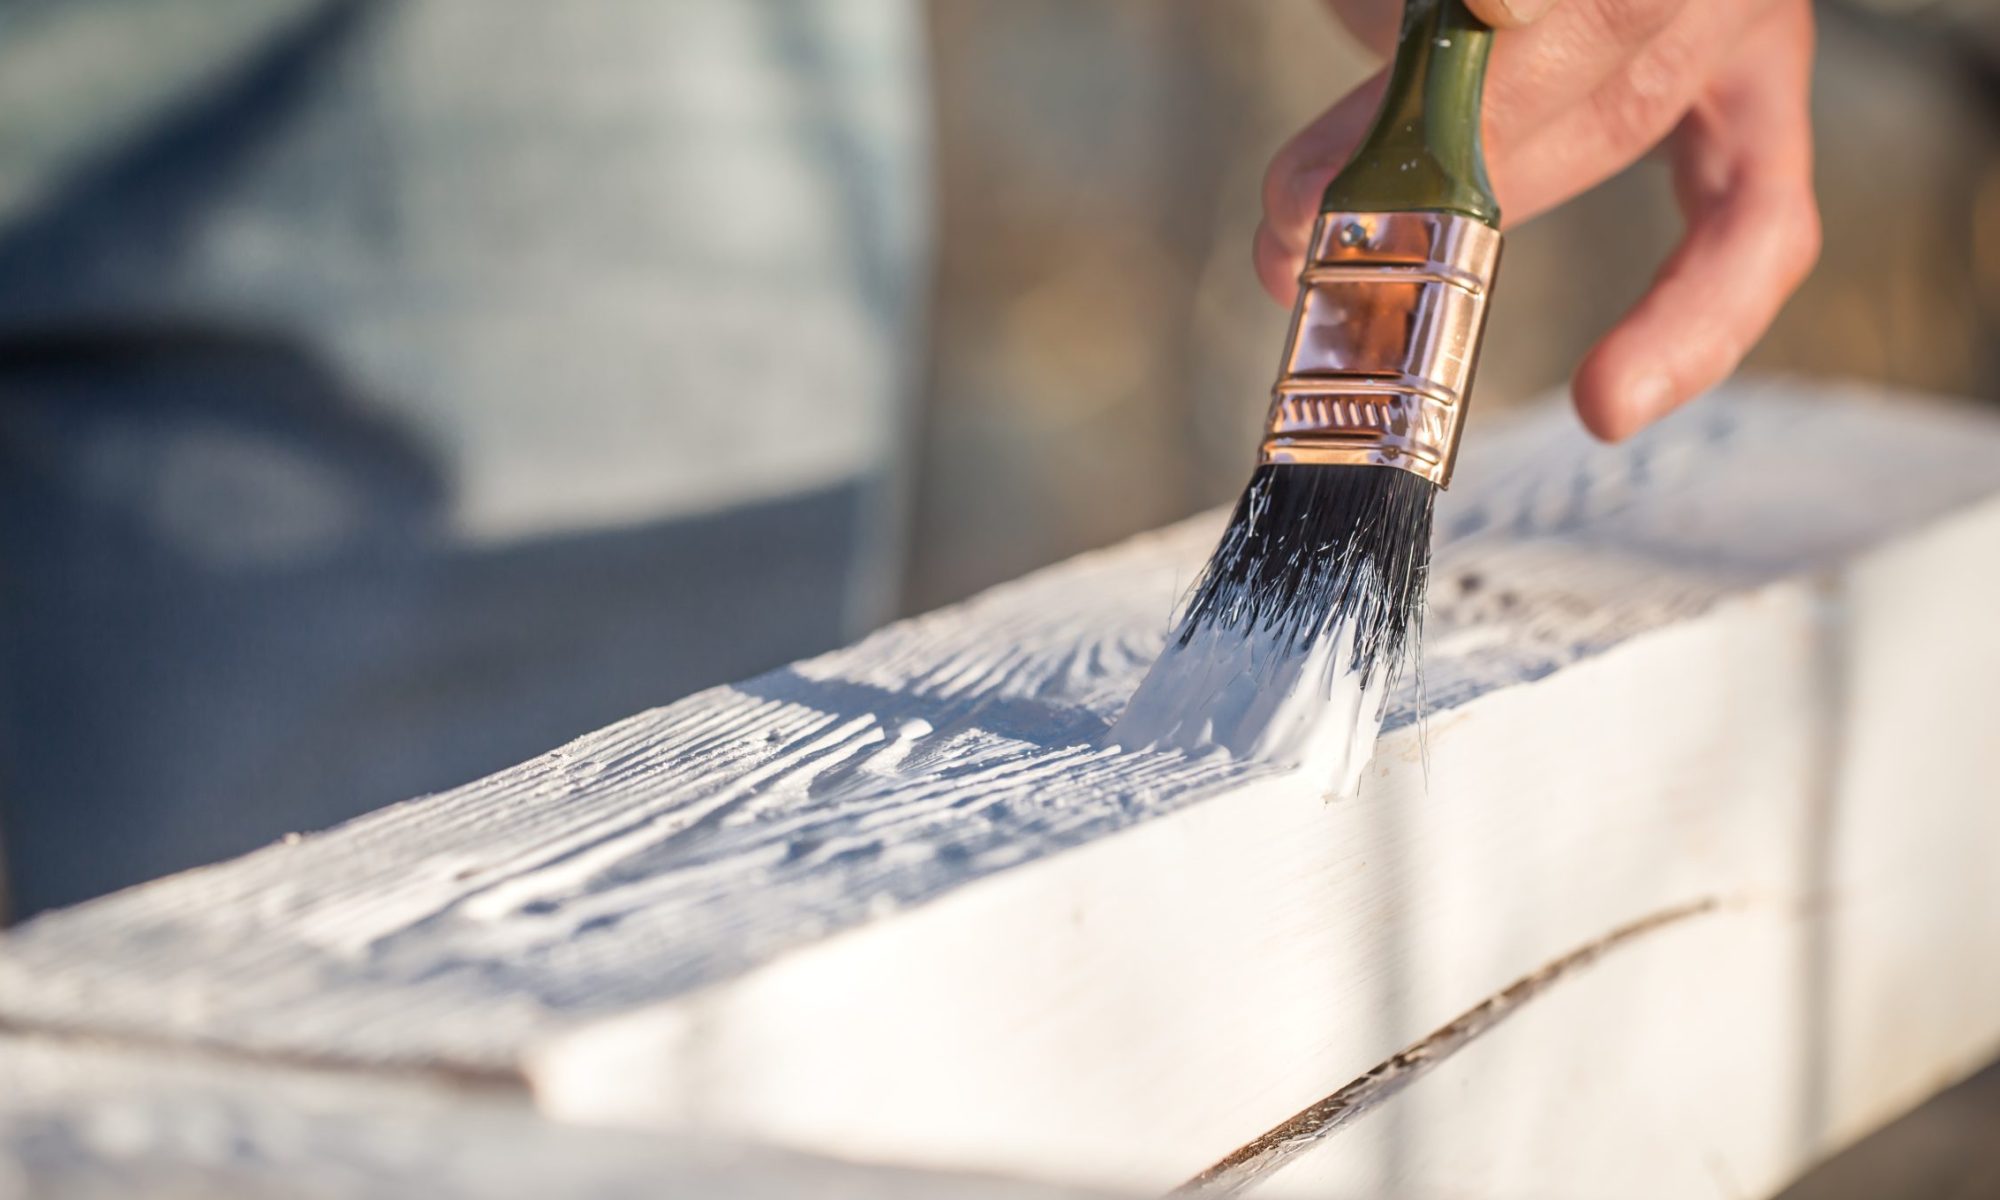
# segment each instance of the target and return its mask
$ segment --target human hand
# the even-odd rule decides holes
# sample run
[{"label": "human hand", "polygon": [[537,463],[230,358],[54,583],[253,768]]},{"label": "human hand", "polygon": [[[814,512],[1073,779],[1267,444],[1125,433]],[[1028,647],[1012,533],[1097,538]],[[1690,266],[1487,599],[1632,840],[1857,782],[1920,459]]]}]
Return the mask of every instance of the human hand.
[{"label": "human hand", "polygon": [[[1493,187],[1509,224],[1525,220],[1594,187],[1660,145],[1666,153],[1686,233],[1643,297],[1587,354],[1572,379],[1575,404],[1585,426],[1607,441],[1625,438],[1727,376],[1764,332],[1819,256],[1820,228],[1813,188],[1809,88],[1814,26],[1809,0],[1465,0],[1473,14],[1497,28],[1485,90],[1483,135]],[[1386,76],[1380,74],[1311,122],[1279,151],[1266,173],[1254,258],[1263,285],[1284,304],[1293,301],[1304,248],[1323,190],[1367,130]],[[1338,16],[1372,46],[1392,50],[1401,0],[1330,0]]]}]

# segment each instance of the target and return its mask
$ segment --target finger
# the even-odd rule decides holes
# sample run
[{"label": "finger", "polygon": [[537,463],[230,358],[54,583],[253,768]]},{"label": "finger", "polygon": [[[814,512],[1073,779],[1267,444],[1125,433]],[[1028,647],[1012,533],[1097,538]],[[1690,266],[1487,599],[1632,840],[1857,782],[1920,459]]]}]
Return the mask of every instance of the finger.
[{"label": "finger", "polygon": [[1360,87],[1344,97],[1281,147],[1267,168],[1262,185],[1263,221],[1273,240],[1295,253],[1302,253],[1326,186],[1356,148],[1371,122],[1387,81],[1387,73],[1379,72]]},{"label": "finger", "polygon": [[1303,251],[1281,243],[1267,224],[1260,223],[1253,242],[1252,260],[1259,280],[1269,295],[1280,304],[1289,306],[1296,299],[1303,262]]},{"label": "finger", "polygon": [[[1328,6],[1339,21],[1357,41],[1385,56],[1393,47],[1400,23],[1402,5],[1394,0],[1329,0]],[[1517,29],[1533,23],[1555,6],[1556,0],[1465,0],[1467,8],[1475,18],[1496,29]]]},{"label": "finger", "polygon": [[[1685,0],[1570,0],[1546,21],[1496,41],[1489,66],[1482,108],[1489,154],[1524,139],[1529,132],[1581,101],[1629,62],[1644,45],[1682,13],[1710,24],[1736,24],[1743,11],[1767,0],[1732,0],[1688,5]],[[1280,244],[1302,249],[1323,189],[1366,131],[1388,78],[1385,71],[1323,112],[1282,147],[1266,172],[1263,195],[1266,222]],[[1357,0],[1348,0],[1334,11],[1359,21],[1368,10]]]},{"label": "finger", "polygon": [[1649,152],[1669,134],[1721,69],[1734,59],[1753,23],[1744,18],[1746,11],[1767,12],[1771,5],[1694,5],[1625,63],[1622,68],[1540,127],[1518,137],[1507,126],[1488,134],[1489,163],[1498,198],[1510,224],[1521,223],[1599,184]]},{"label": "finger", "polygon": [[[1680,0],[1567,0],[1535,27],[1496,40],[1484,103],[1486,144],[1504,210],[1514,220],[1575,193],[1542,185],[1526,209],[1509,193],[1507,164],[1512,148],[1528,144],[1543,125],[1577,121],[1572,109],[1583,109],[1593,93],[1628,75],[1625,93],[1671,94],[1671,106],[1613,96],[1595,102],[1610,110],[1632,110],[1640,117],[1666,109],[1646,145],[1664,136],[1698,84],[1704,61],[1734,43],[1747,23],[1773,0],[1735,0],[1690,4]],[[1273,158],[1263,183],[1264,220],[1277,243],[1302,252],[1322,191],[1365,132],[1387,79],[1380,73],[1358,91],[1344,97],[1294,136]],[[1643,151],[1643,144],[1597,172],[1596,179],[1607,177]],[[1546,183],[1548,172],[1528,175],[1531,182]],[[1357,13],[1359,0],[1348,0]]]},{"label": "finger", "polygon": [[1402,6],[1400,0],[1328,0],[1327,7],[1351,37],[1374,53],[1386,57],[1393,51],[1401,22]]},{"label": "finger", "polygon": [[1812,188],[1808,92],[1812,18],[1807,0],[1788,0],[1754,32],[1731,68],[1692,112],[1675,136],[1675,172],[1690,228],[1642,301],[1585,357],[1572,386],[1580,418],[1594,434],[1611,441],[1628,436],[1732,373],[1809,271],[1819,251],[1819,223]]},{"label": "finger", "polygon": [[[1274,155],[1262,182],[1263,217],[1253,243],[1253,261],[1262,284],[1281,303],[1290,303],[1296,288],[1296,277],[1324,189],[1366,133],[1387,83],[1387,72],[1379,72],[1298,132]],[[1549,70],[1537,65],[1538,46],[1549,48],[1557,64],[1574,63],[1576,46],[1593,46],[1578,30],[1590,30],[1602,41],[1616,35],[1638,36],[1653,29],[1647,17],[1659,0],[1622,0],[1630,7],[1621,21],[1609,21],[1601,12],[1611,0],[1571,0],[1559,16],[1534,32],[1518,35],[1511,61],[1518,64],[1513,74],[1545,75]],[[1511,131],[1538,109],[1516,104],[1510,117],[1503,102],[1496,117],[1493,96],[1504,89],[1502,71],[1488,70],[1486,138],[1500,201],[1510,220],[1518,220],[1505,147],[1513,143]],[[1541,169],[1525,173],[1537,187],[1532,207],[1520,218],[1551,204],[1549,184],[1574,176]],[[1683,38],[1701,31],[1722,42],[1717,21],[1705,15],[1717,5],[1694,5]],[[1609,71],[1629,61],[1626,52],[1616,45],[1595,44],[1595,70]],[[1640,151],[1599,168],[1595,181],[1614,173]],[[1683,87],[1675,112],[1685,108],[1693,83]],[[1656,141],[1671,125],[1671,119],[1651,136]],[[1567,97],[1576,91],[1572,80],[1560,93]],[[1517,39],[1540,38],[1523,49]],[[1555,28],[1552,38],[1541,38],[1542,29]],[[1736,11],[1734,0],[1720,7]],[[1504,38],[1495,58],[1509,44]]]},{"label": "finger", "polygon": [[1467,7],[1476,18],[1497,29],[1519,28],[1540,19],[1554,6],[1555,0],[1466,0]]},{"label": "finger", "polygon": [[1656,40],[1674,30],[1683,40],[1698,37],[1701,29],[1712,29],[1711,41],[1740,33],[1772,0],[1566,0],[1543,19],[1494,39],[1483,104],[1489,152],[1498,152],[1526,138],[1583,103],[1608,82],[1620,76]]}]

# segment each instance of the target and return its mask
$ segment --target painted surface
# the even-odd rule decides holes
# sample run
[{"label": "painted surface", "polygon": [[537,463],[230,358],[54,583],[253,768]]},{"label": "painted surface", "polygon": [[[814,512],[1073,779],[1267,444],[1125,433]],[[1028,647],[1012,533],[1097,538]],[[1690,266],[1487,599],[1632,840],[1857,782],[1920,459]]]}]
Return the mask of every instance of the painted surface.
[{"label": "painted surface", "polygon": [[[1502,687],[1385,736],[1356,796],[1331,800],[1296,773],[1241,778],[1194,803],[787,953],[743,975],[534,1046],[528,1072],[544,1109],[570,1120],[716,1129],[826,1150],[1164,1191],[1291,1119],[1421,1053],[1433,1071],[1336,1130],[1312,1124],[1243,1183],[1269,1196],[1681,1196],[1769,1193],[1806,1163],[2000,1049],[2000,974],[1977,948],[2000,943],[2000,900],[1989,886],[1991,846],[2000,845],[2000,743],[1985,735],[1981,702],[2000,666],[2000,494],[1786,579],[1748,587],[1525,683]],[[1514,565],[1498,552],[1486,574],[1526,593],[1538,578],[1589,584],[1591,550],[1571,542]],[[1590,598],[1597,609],[1622,609],[1685,569],[1665,563]],[[1791,502],[1838,512],[1851,476],[1802,479]],[[1447,1030],[1497,1010],[1511,1015],[1466,1041]],[[1549,983],[1517,1005],[1523,980]]]},{"label": "painted surface", "polygon": [[[1166,751],[1128,753],[1106,747],[1103,736],[1161,647],[1175,602],[1213,543],[1220,517],[1211,515],[1021,580],[962,605],[892,627],[855,647],[640,715],[492,778],[250,856],[37,920],[9,937],[0,953],[0,1017],[18,1023],[120,1030],[342,1059],[437,1062],[511,1071],[526,1043],[598,1016],[688,993],[995,875],[1283,774],[1275,768]],[[1560,411],[1513,430],[1471,429],[1460,477],[1443,501],[1426,664],[1390,702],[1385,729],[1441,719],[1478,696],[1534,680],[1768,580],[1816,568],[2000,489],[2000,438],[1977,416],[1935,410],[1914,421],[1826,390],[1763,385],[1715,396],[1625,447],[1592,446]],[[1883,458],[1884,432],[1893,429],[1900,456]]]},{"label": "painted surface", "polygon": [[1246,635],[1203,624],[1185,644],[1170,642],[1106,737],[1106,744],[1133,750],[1178,751],[1193,757],[1207,755],[1292,769],[1342,795],[1353,793],[1373,749],[1387,698],[1380,688],[1366,689],[1353,663],[1351,630],[1296,648],[1261,630]]},{"label": "painted surface", "polygon": [[560,1196],[591,1200],[646,1200],[667,1196],[737,1200],[1085,1200],[1080,1194],[1006,1182],[869,1168],[733,1143],[560,1125],[538,1118],[520,1093],[445,1080],[306,1071],[180,1052],[110,1047],[85,1041],[0,1037],[0,1198],[61,1196],[68,1200],[142,1196],[150,1200],[510,1200]]}]

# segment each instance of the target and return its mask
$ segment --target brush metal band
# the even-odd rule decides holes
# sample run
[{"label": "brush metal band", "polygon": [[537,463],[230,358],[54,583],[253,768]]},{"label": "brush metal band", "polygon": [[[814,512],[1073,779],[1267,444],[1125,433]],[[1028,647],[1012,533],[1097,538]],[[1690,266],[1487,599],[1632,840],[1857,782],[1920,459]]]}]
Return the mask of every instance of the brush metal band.
[{"label": "brush metal band", "polygon": [[1411,470],[1441,487],[1448,484],[1469,395],[1501,243],[1499,231],[1471,217],[1437,212],[1322,213],[1315,227],[1260,453],[1261,462],[1321,465],[1385,465]]}]

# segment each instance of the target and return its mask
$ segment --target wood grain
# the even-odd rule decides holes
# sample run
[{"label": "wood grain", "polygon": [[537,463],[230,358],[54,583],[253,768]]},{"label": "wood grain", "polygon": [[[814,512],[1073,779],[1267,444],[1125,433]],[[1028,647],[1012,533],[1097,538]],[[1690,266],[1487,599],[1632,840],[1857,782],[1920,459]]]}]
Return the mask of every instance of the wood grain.
[{"label": "wood grain", "polygon": [[298,1070],[175,1052],[144,1052],[80,1040],[0,1037],[0,1197],[145,1198],[149,1200],[443,1200],[706,1198],[717,1200],[1085,1200],[1081,1193],[1002,1181],[865,1167],[739,1144],[557,1125],[538,1116],[520,1092],[417,1077]]},{"label": "wood grain", "polygon": [[[1695,1088],[1736,1097],[1674,1142],[1609,1126],[1601,1143],[1661,1163],[1635,1180],[1662,1196],[1713,1157],[1754,1193],[1978,1059],[1999,1035],[2000,971],[1964,950],[2000,936],[1982,865],[2000,836],[1990,780],[2000,768],[1974,699],[2000,665],[2000,638],[1984,618],[2000,601],[2000,429],[1974,413],[1814,385],[1759,383],[1714,396],[1625,447],[1587,445],[1560,411],[1508,430],[1474,428],[1455,489],[1443,500],[1425,669],[1398,698],[1359,797],[1331,799],[1317,781],[1225,759],[1120,751],[1101,737],[1164,638],[1172,608],[1218,531],[1214,515],[1055,568],[815,660],[649,712],[498,776],[241,859],[30,922],[0,948],[0,1017],[16,1025],[326,1062],[524,1077],[544,1110],[575,1120],[717,1131],[844,1153],[1154,1190],[1189,1180],[1508,989],[1636,921],[1699,910],[1569,975],[1467,1046],[1574,1071],[1629,1052],[1615,963],[1648,981],[1672,967],[1691,1019],[1637,1012],[1676,1101]],[[1437,1093],[1442,1070],[1238,1185],[1284,1190],[1305,1177],[1420,1189],[1482,1174],[1520,1138],[1458,1157],[1440,1150],[1522,1093],[1477,1093],[1416,1129],[1393,1114]],[[1574,1004],[1572,1043],[1514,1048],[1531,1012]],[[1576,1091],[1583,1116],[1654,1082],[1637,1074]],[[1588,1173],[1541,1162],[1536,1195],[1587,1194]]]}]

